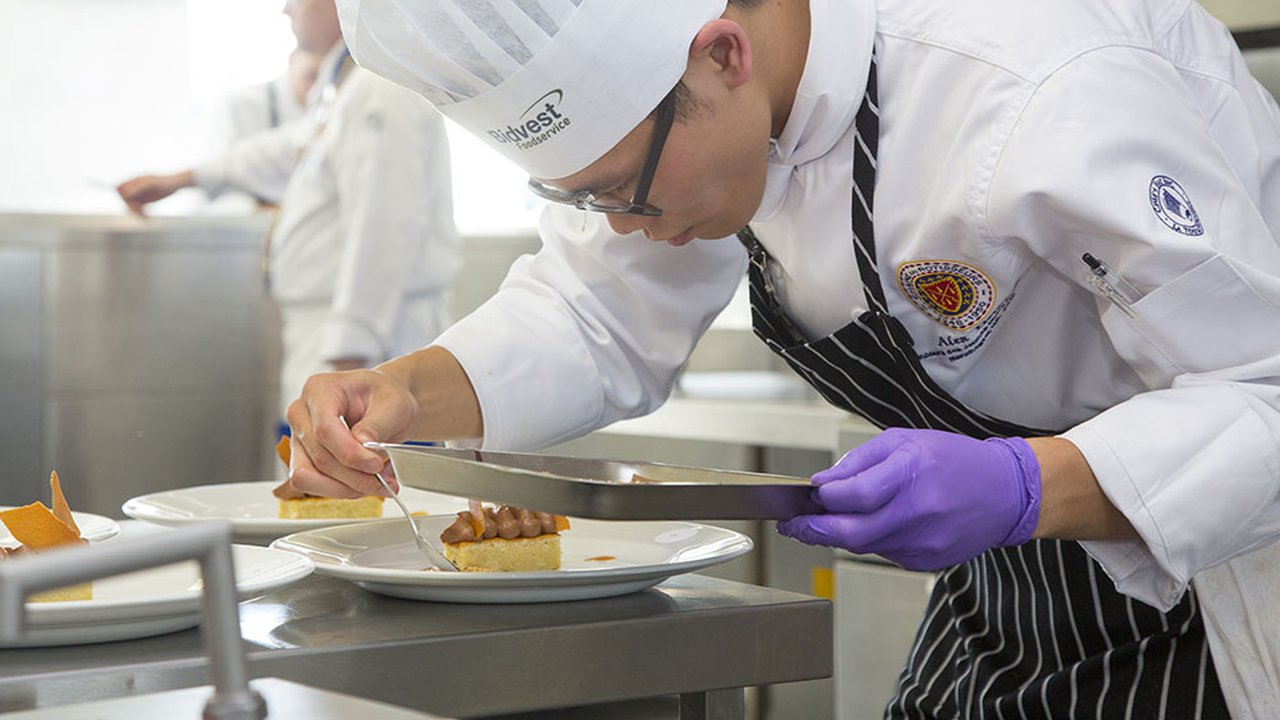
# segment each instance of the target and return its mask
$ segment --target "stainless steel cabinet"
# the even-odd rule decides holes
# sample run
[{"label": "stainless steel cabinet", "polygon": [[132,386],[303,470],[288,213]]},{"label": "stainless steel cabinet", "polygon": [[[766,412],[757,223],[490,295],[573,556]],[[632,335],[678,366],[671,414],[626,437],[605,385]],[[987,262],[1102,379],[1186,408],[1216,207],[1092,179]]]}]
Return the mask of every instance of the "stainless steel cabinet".
[{"label": "stainless steel cabinet", "polygon": [[9,216],[0,219],[0,385],[8,408],[0,421],[0,449],[5,480],[0,486],[0,504],[24,503],[47,496],[48,471],[57,470],[76,509],[117,517],[122,500],[138,494],[188,485],[268,479],[271,471],[270,427],[276,411],[278,352],[273,310],[262,285],[259,258],[262,218],[140,221],[128,218]]},{"label": "stainless steel cabinet", "polygon": [[836,599],[835,604],[835,696],[837,720],[881,720],[887,702],[891,698],[933,585],[933,575],[906,571],[892,566],[855,558],[842,553],[835,562]]},{"label": "stainless steel cabinet", "polygon": [[0,396],[4,405],[0,420],[0,504],[16,504],[19,500],[28,503],[43,469],[41,450],[44,423],[43,382],[43,299],[41,291],[42,257],[37,249],[0,246]]}]

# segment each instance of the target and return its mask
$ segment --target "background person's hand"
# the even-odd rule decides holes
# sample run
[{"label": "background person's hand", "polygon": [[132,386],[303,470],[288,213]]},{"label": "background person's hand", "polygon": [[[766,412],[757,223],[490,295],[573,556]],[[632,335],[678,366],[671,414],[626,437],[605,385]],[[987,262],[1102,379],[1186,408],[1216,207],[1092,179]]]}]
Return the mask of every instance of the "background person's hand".
[{"label": "background person's hand", "polygon": [[116,188],[118,194],[131,212],[140,216],[145,216],[145,207],[149,204],[166,198],[181,189],[194,186],[194,178],[190,170],[167,175],[142,175],[122,182]]},{"label": "background person's hand", "polygon": [[307,380],[300,397],[290,404],[287,413],[292,435],[289,477],[291,486],[302,492],[329,497],[349,498],[364,495],[386,495],[373,473],[382,472],[395,491],[400,489],[389,472],[390,466],[385,456],[362,446],[366,441],[393,442],[405,439],[418,411],[417,402],[402,384],[375,370],[357,370],[348,372],[316,374]]},{"label": "background person's hand", "polygon": [[849,452],[836,465],[813,476],[813,498],[827,510],[826,514],[800,516],[778,523],[778,532],[806,543],[839,547],[858,553],[875,553],[911,570],[938,570],[967,560],[993,547],[1019,545],[1031,538],[1039,519],[1041,482],[1039,461],[1026,441],[1020,438],[978,440],[954,433],[893,428]]}]

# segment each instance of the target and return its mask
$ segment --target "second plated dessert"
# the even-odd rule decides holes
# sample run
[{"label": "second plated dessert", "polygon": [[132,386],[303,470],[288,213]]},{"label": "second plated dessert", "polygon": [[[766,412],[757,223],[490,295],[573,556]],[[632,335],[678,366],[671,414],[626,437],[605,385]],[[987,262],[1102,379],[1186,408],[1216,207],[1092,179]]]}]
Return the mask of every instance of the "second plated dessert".
[{"label": "second plated dessert", "polygon": [[[292,488],[286,480],[271,491],[278,500],[278,516],[283,519],[364,519],[381,517],[384,498],[376,496],[366,496],[350,499],[321,497],[300,492]],[[277,455],[287,468],[290,460],[290,440],[288,436],[282,436],[276,447]]]}]

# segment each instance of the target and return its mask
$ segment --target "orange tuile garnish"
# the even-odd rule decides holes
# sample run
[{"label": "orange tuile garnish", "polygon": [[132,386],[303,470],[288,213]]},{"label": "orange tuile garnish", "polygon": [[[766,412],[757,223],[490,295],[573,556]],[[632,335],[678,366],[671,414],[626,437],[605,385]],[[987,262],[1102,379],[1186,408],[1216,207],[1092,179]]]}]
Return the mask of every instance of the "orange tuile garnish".
[{"label": "orange tuile garnish", "polygon": [[562,515],[553,515],[553,518],[556,532],[562,532],[570,529],[570,524],[568,518]]},{"label": "orange tuile garnish", "polygon": [[16,540],[31,549],[36,550],[81,542],[79,532],[66,525],[39,501],[28,505],[0,512],[0,521],[5,525]]},{"label": "orange tuile garnish", "polygon": [[291,453],[290,436],[286,435],[282,435],[279,441],[275,447],[276,454],[287,468],[290,463]]},{"label": "orange tuile garnish", "polygon": [[69,506],[61,490],[59,477],[56,471],[52,471],[50,479],[52,511],[56,517],[76,533],[76,537],[80,537],[80,530],[75,521]]}]

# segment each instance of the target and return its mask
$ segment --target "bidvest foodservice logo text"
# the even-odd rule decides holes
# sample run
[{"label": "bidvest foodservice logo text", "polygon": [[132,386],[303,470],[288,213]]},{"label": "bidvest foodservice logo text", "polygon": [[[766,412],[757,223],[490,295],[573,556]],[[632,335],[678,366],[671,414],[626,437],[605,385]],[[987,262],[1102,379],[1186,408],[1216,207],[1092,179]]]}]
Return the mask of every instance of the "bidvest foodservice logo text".
[{"label": "bidvest foodservice logo text", "polygon": [[563,90],[558,88],[543,95],[521,114],[517,123],[502,129],[490,129],[485,132],[500,144],[514,144],[521,149],[529,149],[546,141],[571,124],[570,118],[559,112],[557,108],[563,99]]}]

